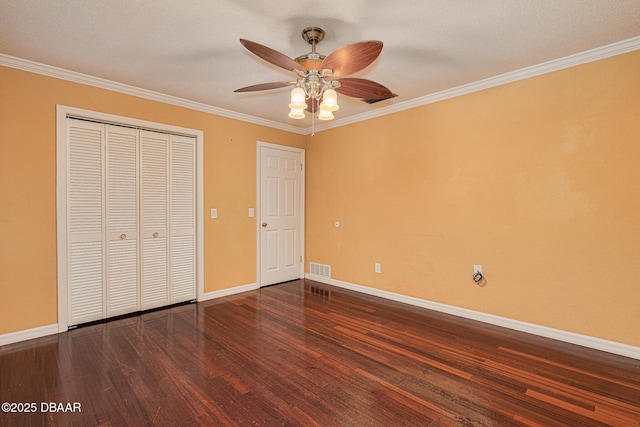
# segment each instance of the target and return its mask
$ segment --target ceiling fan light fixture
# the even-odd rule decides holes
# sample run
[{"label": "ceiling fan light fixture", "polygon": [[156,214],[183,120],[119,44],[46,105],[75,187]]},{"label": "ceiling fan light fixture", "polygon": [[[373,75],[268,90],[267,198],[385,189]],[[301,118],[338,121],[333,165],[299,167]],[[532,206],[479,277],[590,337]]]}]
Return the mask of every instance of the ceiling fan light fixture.
[{"label": "ceiling fan light fixture", "polygon": [[[295,119],[304,119],[305,117],[305,115],[303,109],[296,109],[292,108],[289,114],[289,117]],[[305,107],[306,109],[306,104]]]},{"label": "ceiling fan light fixture", "polygon": [[339,108],[337,101],[337,94],[335,90],[331,89],[328,89],[324,91],[322,104],[320,108],[325,110],[333,112],[338,110]]},{"label": "ceiling fan light fixture", "polygon": [[307,105],[305,101],[306,95],[303,89],[299,87],[295,87],[291,92],[291,100],[289,106],[292,110],[303,110],[307,108]]},{"label": "ceiling fan light fixture", "polygon": [[306,27],[302,33],[302,37],[311,47],[311,51],[294,59],[264,45],[244,39],[240,39],[241,44],[252,53],[272,64],[296,74],[296,81],[275,82],[252,85],[235,90],[235,92],[246,92],[276,89],[294,85],[290,98],[290,110],[289,117],[296,119],[305,119],[305,110],[311,113],[313,134],[313,121],[316,117],[321,120],[330,120],[334,118],[333,113],[339,109],[336,89],[344,96],[369,100],[379,101],[396,96],[389,89],[374,81],[347,76],[363,70],[377,59],[384,44],[380,41],[372,40],[360,42],[344,46],[325,56],[316,51],[316,46],[324,37],[324,31],[317,27]]}]

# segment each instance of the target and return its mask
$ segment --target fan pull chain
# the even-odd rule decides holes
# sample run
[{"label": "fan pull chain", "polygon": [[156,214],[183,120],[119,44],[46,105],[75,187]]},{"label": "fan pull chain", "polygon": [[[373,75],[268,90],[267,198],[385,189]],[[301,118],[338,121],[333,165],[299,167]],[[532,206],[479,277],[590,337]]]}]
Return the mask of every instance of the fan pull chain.
[{"label": "fan pull chain", "polygon": [[[313,68],[317,73],[317,62],[316,47],[316,43],[315,38],[312,43],[313,62]],[[315,110],[316,100],[312,99],[312,136],[313,138],[315,136],[315,132],[314,128],[315,124],[315,116],[316,112]]]}]

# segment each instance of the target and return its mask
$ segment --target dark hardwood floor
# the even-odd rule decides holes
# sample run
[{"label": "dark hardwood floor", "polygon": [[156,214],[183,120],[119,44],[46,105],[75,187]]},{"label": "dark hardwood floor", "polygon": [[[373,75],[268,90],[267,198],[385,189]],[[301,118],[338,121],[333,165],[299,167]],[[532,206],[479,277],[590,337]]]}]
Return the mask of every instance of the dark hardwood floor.
[{"label": "dark hardwood floor", "polygon": [[455,426],[508,425],[557,426],[640,425],[640,361],[550,340],[308,281],[300,280],[202,303],[181,306],[81,328],[58,335],[0,347],[0,402],[15,403],[11,409],[37,409],[32,413],[0,412],[0,426],[26,425],[175,426],[183,425],[312,426]]}]

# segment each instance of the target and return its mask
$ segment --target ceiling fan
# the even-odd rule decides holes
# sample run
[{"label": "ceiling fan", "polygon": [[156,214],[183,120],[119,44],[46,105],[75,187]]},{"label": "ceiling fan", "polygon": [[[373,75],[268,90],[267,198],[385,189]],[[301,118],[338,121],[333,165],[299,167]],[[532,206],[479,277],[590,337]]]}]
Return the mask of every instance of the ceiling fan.
[{"label": "ceiling fan", "polygon": [[370,104],[398,96],[382,85],[367,79],[345,77],[362,70],[374,62],[381,52],[383,45],[382,41],[365,41],[344,46],[325,56],[316,52],[316,44],[324,39],[325,31],[317,27],[307,27],[302,32],[302,38],[312,46],[312,51],[293,59],[273,49],[245,39],[240,39],[241,44],[255,55],[277,66],[296,73],[297,79],[293,81],[263,83],[237,89],[233,92],[246,92],[276,89],[291,86],[295,86],[291,93],[290,113],[288,117],[304,119],[304,110],[314,113],[319,112],[318,118],[322,120],[334,119],[332,113],[338,109],[337,94],[358,98]]}]

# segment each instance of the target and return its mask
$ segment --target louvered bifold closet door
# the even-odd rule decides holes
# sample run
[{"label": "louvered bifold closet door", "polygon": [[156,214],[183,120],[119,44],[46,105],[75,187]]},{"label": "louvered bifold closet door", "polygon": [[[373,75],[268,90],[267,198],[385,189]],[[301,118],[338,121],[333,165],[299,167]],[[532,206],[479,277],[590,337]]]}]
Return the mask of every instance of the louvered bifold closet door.
[{"label": "louvered bifold closet door", "polygon": [[68,245],[67,249],[68,271],[68,319],[70,326],[104,318],[104,273],[103,265],[104,251],[104,218],[103,214],[104,196],[104,139],[103,124],[68,119],[68,152],[67,165],[68,181],[67,196]]},{"label": "louvered bifold closet door", "polygon": [[69,242],[67,249],[68,269],[68,325],[74,325],[195,299],[196,294],[195,159],[196,138],[68,118],[68,167],[67,210]]},{"label": "louvered bifold closet door", "polygon": [[196,252],[195,217],[195,138],[171,135],[170,140],[170,267],[170,294],[172,303],[187,301],[195,298],[195,289],[196,267],[195,256]]},{"label": "louvered bifold closet door", "polygon": [[138,130],[119,126],[106,125],[107,176],[106,185],[107,203],[106,207],[107,227],[107,255],[106,264],[108,265],[106,286],[107,298],[107,317],[139,311],[138,262],[138,177]]},{"label": "louvered bifold closet door", "polygon": [[141,131],[140,137],[141,143],[141,191],[142,197],[141,206],[142,242],[141,296],[143,310],[164,306],[170,303],[168,287],[168,193],[168,161],[169,135],[155,132]]}]

